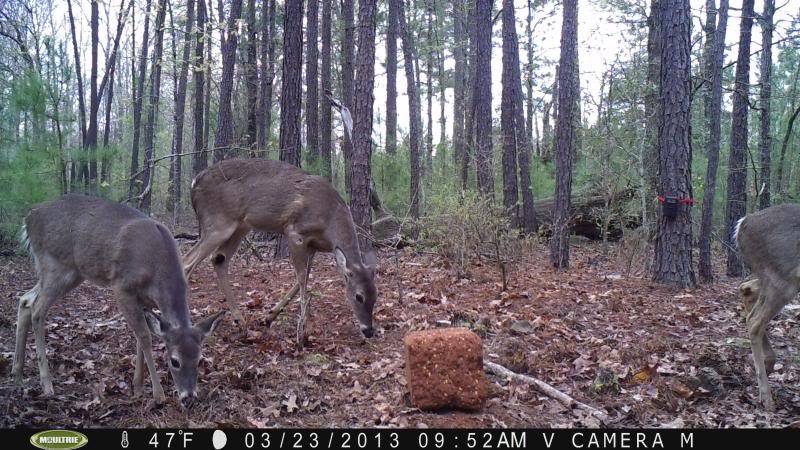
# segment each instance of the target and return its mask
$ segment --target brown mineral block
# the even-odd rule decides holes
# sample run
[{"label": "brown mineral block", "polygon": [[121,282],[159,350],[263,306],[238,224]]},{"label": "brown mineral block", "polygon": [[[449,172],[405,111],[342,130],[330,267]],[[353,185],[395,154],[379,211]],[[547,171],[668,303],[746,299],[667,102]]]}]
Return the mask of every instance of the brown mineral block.
[{"label": "brown mineral block", "polygon": [[478,410],[482,408],[487,396],[487,387],[482,358],[482,345],[480,337],[466,328],[447,328],[409,332],[404,339],[406,355],[406,375],[413,405],[420,409],[431,410],[446,408],[454,408],[470,410]]}]

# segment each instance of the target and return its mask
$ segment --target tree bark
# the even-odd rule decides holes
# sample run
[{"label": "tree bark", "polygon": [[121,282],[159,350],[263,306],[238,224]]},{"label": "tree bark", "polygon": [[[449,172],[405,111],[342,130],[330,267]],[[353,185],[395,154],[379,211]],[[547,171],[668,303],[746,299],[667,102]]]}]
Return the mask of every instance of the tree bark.
[{"label": "tree bark", "polygon": [[392,0],[395,4],[397,9],[399,32],[402,39],[402,46],[404,58],[404,66],[406,77],[407,92],[409,104],[410,122],[410,171],[409,206],[411,215],[415,219],[419,219],[420,153],[422,137],[421,109],[419,93],[416,87],[413,61],[415,47],[411,33],[408,27],[402,0]]},{"label": "tree bark", "polygon": [[150,92],[147,110],[147,120],[145,126],[145,157],[142,175],[142,183],[143,189],[138,208],[149,213],[151,205],[152,181],[152,164],[155,146],[155,131],[160,99],[160,90],[163,48],[163,37],[165,25],[166,7],[166,0],[159,0],[156,17],[155,32],[155,38],[150,80]]},{"label": "tree bark", "polygon": [[731,141],[729,161],[726,214],[726,225],[724,235],[728,244],[727,257],[727,276],[740,276],[743,270],[735,244],[732,240],[732,232],[737,221],[746,214],[746,205],[747,199],[746,190],[747,176],[748,102],[751,36],[754,12],[754,0],[743,0],[742,16],[740,30],[739,48],[735,74],[735,91],[733,95],[733,103]]},{"label": "tree bark", "polygon": [[771,110],[772,40],[774,26],[773,21],[775,6],[775,0],[764,0],[764,9],[760,19],[762,34],[762,46],[760,76],[760,136],[759,145],[761,160],[761,180],[759,206],[760,210],[769,207],[771,203],[770,193],[771,175],[771,150],[772,146],[770,114]]},{"label": "tree bark", "polygon": [[478,188],[482,195],[494,198],[494,177],[492,163],[492,111],[491,104],[492,98],[491,87],[492,83],[491,68],[491,62],[492,8],[493,0],[476,0],[476,63],[474,91],[476,134],[477,149],[476,154],[476,168]]},{"label": "tree bark", "polygon": [[147,0],[141,50],[139,56],[139,62],[135,93],[133,100],[133,129],[130,173],[129,188],[129,198],[132,198],[139,193],[141,186],[141,181],[139,175],[139,148],[141,136],[141,116],[143,104],[144,90],[144,82],[146,74],[148,54],[149,52],[149,23],[151,12],[152,0]]},{"label": "tree bark", "polygon": [[272,106],[274,70],[274,44],[276,11],[275,0],[262,0],[262,13],[261,60],[261,66],[259,100],[257,127],[258,155],[266,157],[269,153],[268,149],[270,136],[272,128]]},{"label": "tree bark", "polygon": [[395,155],[397,147],[396,137],[397,131],[397,88],[396,84],[397,80],[397,8],[395,2],[390,0],[388,7],[386,42],[387,95],[386,104],[386,132],[385,145],[386,153],[391,156]]},{"label": "tree bark", "polygon": [[[238,41],[238,24],[242,11],[242,0],[232,0],[230,13],[221,45],[222,71],[220,82],[219,107],[213,154],[214,162],[218,162],[226,158],[233,143],[233,122],[231,101],[233,88],[233,82]],[[220,14],[220,22],[222,22],[222,14]]]},{"label": "tree bark", "polygon": [[[374,100],[373,95],[375,72],[375,49],[377,0],[359,0],[358,27],[358,51],[356,65],[354,127],[353,132],[354,136],[350,196],[350,207],[354,222],[359,227],[363,233],[369,233],[371,229],[371,213],[370,200],[373,109]],[[362,239],[362,244],[368,242]]]},{"label": "tree bark", "polygon": [[[660,149],[659,164],[659,190],[662,196],[672,196],[682,199],[692,199],[690,130],[691,112],[691,56],[690,52],[691,24],[689,0],[662,0],[661,34],[663,41],[661,56],[661,87],[659,95],[661,99],[659,138]],[[695,286],[695,278],[692,262],[692,233],[689,205],[679,204],[676,218],[667,217],[663,212],[659,213],[654,255],[654,281],[685,287]]]},{"label": "tree bark", "polygon": [[515,118],[516,96],[515,85],[519,85],[519,79],[514,79],[514,64],[518,64],[518,51],[516,39],[516,27],[513,0],[503,0],[502,7],[502,74],[501,78],[502,88],[501,112],[502,152],[503,196],[504,209],[512,226],[517,227],[519,223],[518,184],[517,152],[522,149],[518,147]]},{"label": "tree bark", "polygon": [[713,227],[713,219],[714,201],[716,193],[716,183],[719,158],[721,135],[722,78],[722,66],[724,62],[725,43],[727,27],[728,11],[728,0],[720,0],[720,4],[714,42],[714,47],[712,55],[712,65],[709,72],[711,92],[709,116],[709,136],[708,157],[699,242],[699,261],[698,270],[701,280],[708,282],[713,281],[713,274],[711,248],[711,234]]},{"label": "tree bark", "polygon": [[[716,21],[717,11],[715,5],[715,0],[705,0],[706,20],[703,29],[705,36],[705,41],[703,49],[703,61],[702,76],[700,82],[702,85],[701,92],[703,101],[705,123],[709,130],[712,112],[711,85],[713,74],[713,69],[715,49]],[[706,145],[706,152],[708,149]]]},{"label": "tree bark", "polygon": [[243,68],[245,72],[247,119],[243,145],[249,149],[249,153],[251,157],[256,156],[258,150],[257,145],[258,97],[259,84],[258,75],[258,54],[257,50],[258,42],[258,37],[256,15],[255,0],[247,0],[246,15],[245,19],[247,27],[247,38],[245,42],[244,54],[246,63]]},{"label": "tree bark", "polygon": [[281,97],[280,134],[279,140],[280,150],[280,160],[301,167],[301,128],[300,120],[302,92],[302,86],[303,36],[302,32],[303,14],[303,1],[296,1],[287,3],[285,10],[284,24],[283,59],[283,68]]},{"label": "tree bark", "polygon": [[[355,72],[354,63],[355,41],[354,0],[342,0],[341,7],[341,16],[343,29],[343,33],[341,47],[341,79],[342,99],[345,106],[348,110],[353,111],[354,91],[354,76]],[[345,180],[345,190],[350,193],[351,179],[351,163],[353,148],[352,137],[348,133],[344,133],[342,152],[344,160]]]},{"label": "tree bark", "polygon": [[81,64],[80,53],[75,26],[71,0],[67,0],[68,14],[70,25],[72,40],[76,78],[78,89],[79,122],[79,128],[82,145],[85,141],[86,135],[86,113],[84,91]]},{"label": "tree bark", "polygon": [[208,159],[204,136],[205,112],[204,104],[205,94],[205,66],[204,54],[206,19],[206,5],[205,0],[197,0],[197,14],[196,21],[193,69],[193,100],[194,104],[193,111],[193,147],[192,172],[195,177],[207,167]]},{"label": "tree bark", "polygon": [[98,120],[98,115],[100,100],[98,93],[98,57],[99,35],[99,9],[97,0],[91,0],[90,24],[91,32],[91,57],[90,80],[90,97],[89,122],[87,128],[85,147],[89,153],[89,168],[88,187],[91,192],[96,192],[97,188],[98,169],[97,162]]},{"label": "tree bark", "polygon": [[[454,41],[452,51],[455,62],[453,77],[454,100],[453,107],[453,137],[454,159],[456,170],[460,172],[460,168],[465,157],[465,131],[466,109],[465,100],[467,89],[467,78],[466,55],[465,47],[468,40],[466,32],[466,16],[464,0],[453,0],[453,37]],[[463,181],[459,183],[459,188],[463,183]]]},{"label": "tree bark", "polygon": [[661,77],[662,29],[660,25],[661,21],[662,0],[651,0],[650,7],[650,13],[647,20],[648,28],[647,55],[647,85],[645,97],[645,113],[646,117],[645,128],[646,143],[643,160],[645,177],[644,182],[646,191],[645,195],[647,199],[653,199],[646,203],[644,212],[642,211],[643,224],[649,236],[652,230],[651,223],[651,218],[656,218],[655,201],[658,189],[658,177],[659,143],[658,133],[660,122],[660,102],[659,98]]},{"label": "tree bark", "polygon": [[306,23],[307,29],[306,82],[306,141],[308,160],[316,171],[319,157],[319,141],[318,137],[319,125],[318,110],[319,106],[318,89],[319,84],[318,75],[318,35],[319,5],[318,0],[308,0],[308,7]]},{"label": "tree bark", "polygon": [[191,43],[191,33],[195,18],[195,0],[189,0],[187,6],[187,12],[183,43],[182,58],[177,89],[175,96],[174,121],[173,154],[170,171],[172,180],[170,187],[170,197],[172,201],[172,209],[178,218],[182,193],[181,185],[182,173],[182,157],[180,156],[183,151],[183,134],[185,118],[185,104],[188,79],[188,71],[190,63]]},{"label": "tree bark", "polygon": [[331,56],[332,34],[332,12],[331,1],[324,0],[322,8],[322,14],[321,37],[322,41],[321,62],[321,86],[322,94],[319,99],[320,119],[319,129],[320,141],[321,174],[330,182],[332,178],[332,156],[333,152],[332,137],[332,111],[330,101],[326,96],[332,89],[332,65]]},{"label": "tree bark", "polygon": [[556,122],[555,183],[555,206],[552,236],[550,246],[550,259],[554,267],[560,269],[569,267],[569,239],[571,228],[571,197],[573,170],[573,158],[575,154],[577,117],[575,105],[578,98],[574,81],[577,68],[577,0],[563,0],[563,17],[558,77],[559,88],[558,93],[558,118]]}]

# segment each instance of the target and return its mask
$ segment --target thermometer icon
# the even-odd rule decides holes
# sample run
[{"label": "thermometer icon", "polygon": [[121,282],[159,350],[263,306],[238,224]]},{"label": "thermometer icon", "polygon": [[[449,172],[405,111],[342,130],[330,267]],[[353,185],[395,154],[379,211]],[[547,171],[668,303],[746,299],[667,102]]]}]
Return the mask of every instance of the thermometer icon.
[{"label": "thermometer icon", "polygon": [[121,440],[121,447],[124,449],[128,448],[129,444],[127,431],[123,431],[122,433]]}]

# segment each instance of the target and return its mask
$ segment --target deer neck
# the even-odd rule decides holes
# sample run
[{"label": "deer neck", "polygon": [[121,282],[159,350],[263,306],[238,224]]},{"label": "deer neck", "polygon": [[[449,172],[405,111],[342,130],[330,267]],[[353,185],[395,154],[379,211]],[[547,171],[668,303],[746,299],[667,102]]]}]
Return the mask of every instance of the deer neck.
[{"label": "deer neck", "polygon": [[348,261],[362,263],[361,253],[354,223],[352,219],[348,208],[341,204],[337,209],[337,213],[332,225],[331,244],[334,249],[339,248],[344,254]]},{"label": "deer neck", "polygon": [[155,301],[164,318],[170,322],[173,326],[181,328],[187,328],[192,326],[188,307],[186,282],[182,270],[177,273],[169,273],[174,271],[164,272],[160,290],[161,293]]}]

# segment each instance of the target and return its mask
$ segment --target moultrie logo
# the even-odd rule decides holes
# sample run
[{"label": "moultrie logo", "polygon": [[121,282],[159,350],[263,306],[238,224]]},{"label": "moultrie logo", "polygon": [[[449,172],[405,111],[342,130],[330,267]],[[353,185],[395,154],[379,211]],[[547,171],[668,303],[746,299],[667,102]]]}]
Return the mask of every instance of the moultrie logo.
[{"label": "moultrie logo", "polygon": [[49,430],[39,432],[31,436],[30,443],[35,447],[46,450],[70,450],[79,448],[85,446],[88,442],[87,436],[79,432],[68,430]]}]

